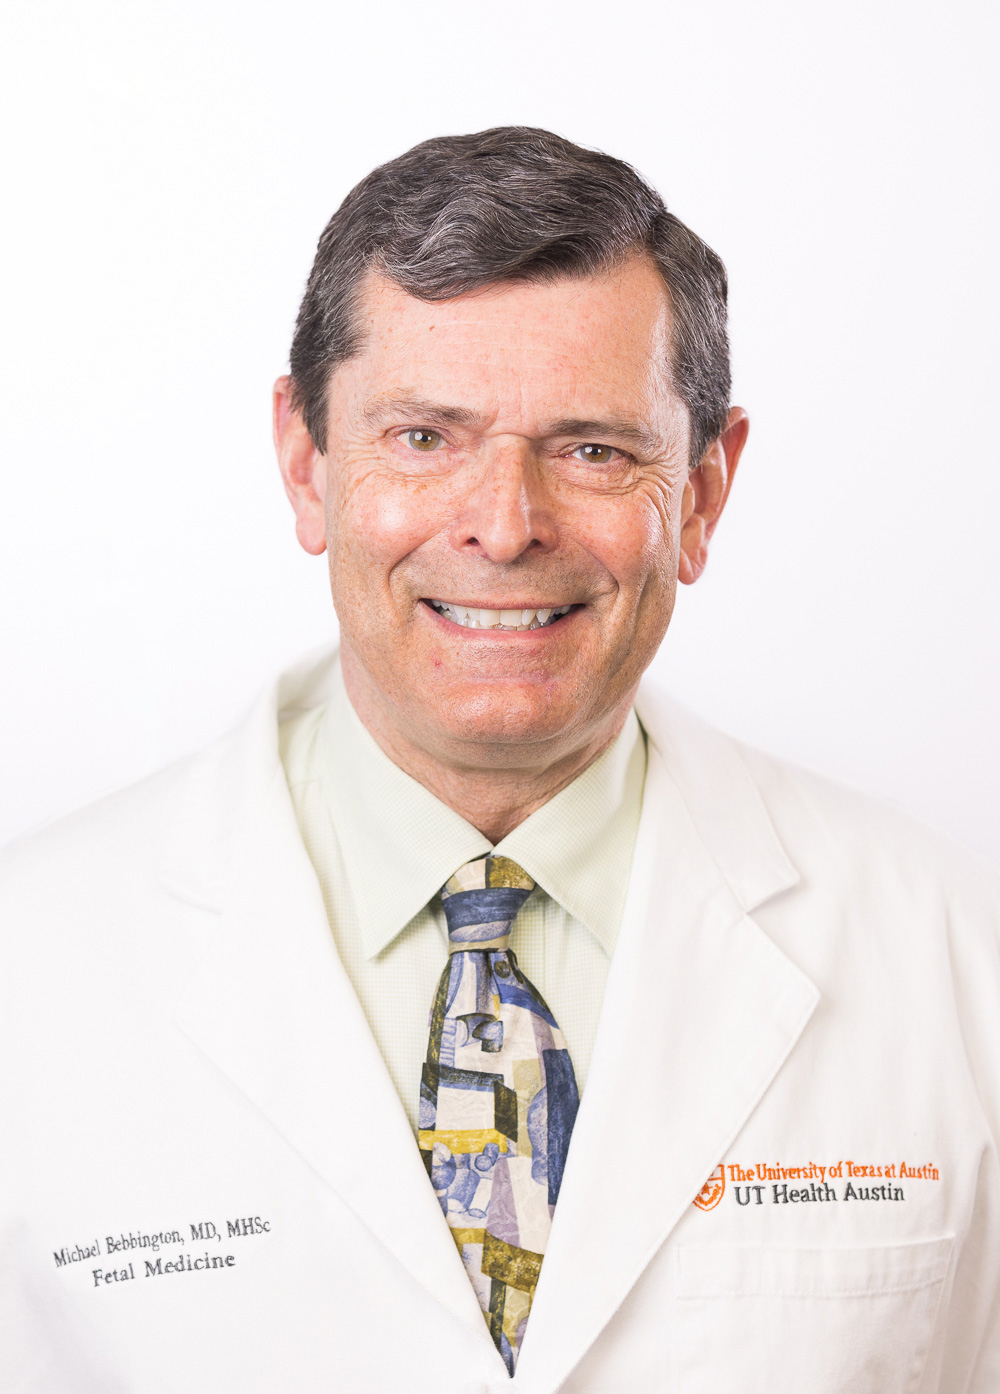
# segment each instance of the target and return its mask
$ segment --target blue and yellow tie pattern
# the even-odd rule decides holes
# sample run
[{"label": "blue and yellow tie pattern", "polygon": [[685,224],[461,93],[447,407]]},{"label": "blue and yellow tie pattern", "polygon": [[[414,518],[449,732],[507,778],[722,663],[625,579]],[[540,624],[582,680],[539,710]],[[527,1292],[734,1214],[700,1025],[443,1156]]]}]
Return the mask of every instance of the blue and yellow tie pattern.
[{"label": "blue and yellow tie pattern", "polygon": [[418,1142],[433,1185],[500,1354],[513,1375],[545,1249],[579,1100],[573,1067],[560,1030],[543,998],[519,969],[508,939],[514,919],[533,889],[534,881],[511,859],[489,856],[466,864],[441,891],[451,950],[432,1008],[428,1051],[422,1074]]}]

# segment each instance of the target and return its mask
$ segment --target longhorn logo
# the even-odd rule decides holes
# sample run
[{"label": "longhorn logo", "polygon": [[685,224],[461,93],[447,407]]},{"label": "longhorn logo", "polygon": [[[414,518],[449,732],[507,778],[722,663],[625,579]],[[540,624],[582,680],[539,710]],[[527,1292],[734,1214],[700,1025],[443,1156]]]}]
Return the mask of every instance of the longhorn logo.
[{"label": "longhorn logo", "polygon": [[725,1173],[723,1164],[719,1164],[705,1183],[693,1203],[699,1208],[706,1211],[716,1208],[721,1201],[725,1191]]}]

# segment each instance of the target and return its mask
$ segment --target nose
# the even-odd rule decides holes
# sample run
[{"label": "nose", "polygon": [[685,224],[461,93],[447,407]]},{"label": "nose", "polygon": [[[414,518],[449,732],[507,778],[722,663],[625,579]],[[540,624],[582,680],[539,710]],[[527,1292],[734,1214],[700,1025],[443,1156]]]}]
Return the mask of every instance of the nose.
[{"label": "nose", "polygon": [[555,543],[556,529],[547,492],[532,445],[523,439],[492,443],[485,453],[481,469],[475,475],[457,513],[451,532],[452,543],[457,549],[477,551],[484,558],[499,564],[511,564],[530,551],[552,548]]}]

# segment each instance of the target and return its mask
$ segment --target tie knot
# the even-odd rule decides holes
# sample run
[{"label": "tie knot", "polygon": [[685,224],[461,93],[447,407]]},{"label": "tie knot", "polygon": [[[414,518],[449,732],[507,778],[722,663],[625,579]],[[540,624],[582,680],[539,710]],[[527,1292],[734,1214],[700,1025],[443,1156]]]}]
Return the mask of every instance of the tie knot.
[{"label": "tie knot", "polygon": [[447,881],[441,893],[452,949],[506,949],[512,922],[535,886],[534,880],[510,858],[488,856],[466,863]]}]

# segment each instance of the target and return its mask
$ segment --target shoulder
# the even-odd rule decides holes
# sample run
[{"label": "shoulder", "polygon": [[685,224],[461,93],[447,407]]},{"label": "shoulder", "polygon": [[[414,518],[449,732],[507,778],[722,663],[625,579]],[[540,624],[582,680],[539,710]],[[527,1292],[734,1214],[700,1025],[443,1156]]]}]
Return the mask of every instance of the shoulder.
[{"label": "shoulder", "polygon": [[331,654],[310,655],[261,693],[242,722],[203,750],[10,844],[0,855],[0,925],[7,943],[28,951],[31,927],[62,942],[72,938],[74,921],[91,933],[127,933],[127,924],[152,923],[161,907],[165,915],[180,915],[180,905],[214,908],[219,904],[247,821],[283,780],[279,748],[280,726],[323,700],[331,665]]},{"label": "shoulder", "polygon": [[[88,991],[143,960],[155,942],[184,954],[189,928],[201,915],[171,893],[168,875],[171,849],[212,756],[206,753],[183,760],[15,842],[0,855],[0,960],[7,989],[37,999],[39,990],[52,995],[52,1001],[71,1002],[75,991]],[[173,931],[164,938],[165,925]]]},{"label": "shoulder", "polygon": [[797,873],[802,891],[835,892],[840,899],[914,909],[923,919],[970,913],[1000,929],[1000,875],[986,861],[946,835],[927,826],[895,806],[748,745],[713,728],[651,686],[642,690],[638,711],[654,745],[661,747],[697,819],[705,828],[715,820],[725,820],[731,800],[755,801]]},{"label": "shoulder", "polygon": [[137,999],[152,1004],[201,942],[206,915],[173,896],[163,878],[164,852],[174,834],[180,800],[202,760],[194,756],[61,819],[9,846],[0,857],[0,995],[3,1018],[25,1030],[45,1029],[52,1044],[65,1040],[65,1030],[94,1031],[94,1013],[108,1019],[138,991]]},{"label": "shoulder", "polygon": [[202,749],[147,777],[19,839],[0,852],[0,903],[59,903],[82,899],[98,891],[106,899],[157,879],[167,884],[182,878],[189,887],[200,881],[211,899],[210,882],[220,876],[246,814],[282,774],[279,746],[281,728],[324,700],[333,655],[326,651],[309,655],[261,693],[238,726]]},{"label": "shoulder", "polygon": [[172,808],[181,789],[196,769],[200,757],[191,756],[15,840],[0,852],[0,889],[8,896],[32,885],[56,889],[58,884],[68,893],[72,884],[80,886],[112,862],[117,873],[127,876],[140,872],[163,846]]},{"label": "shoulder", "polygon": [[1000,875],[986,860],[942,832],[928,826],[895,805],[737,742],[737,749],[761,795],[776,830],[791,857],[807,876],[834,874],[840,881],[852,883],[856,895],[877,895],[879,890],[899,889],[909,904],[929,909],[967,906],[992,916],[1000,928]]}]

